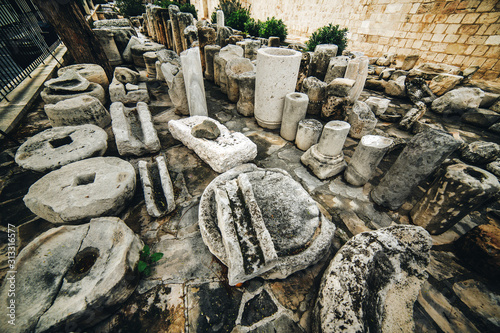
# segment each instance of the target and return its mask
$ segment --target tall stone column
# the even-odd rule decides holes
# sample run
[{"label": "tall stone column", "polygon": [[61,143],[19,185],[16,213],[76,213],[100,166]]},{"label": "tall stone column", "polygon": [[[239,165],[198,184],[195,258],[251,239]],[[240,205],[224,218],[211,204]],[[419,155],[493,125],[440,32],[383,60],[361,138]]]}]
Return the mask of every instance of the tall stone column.
[{"label": "tall stone column", "polygon": [[214,81],[214,59],[215,55],[219,53],[221,48],[220,46],[216,45],[206,45],[204,49],[205,57],[205,76],[207,80]]},{"label": "tall stone column", "polygon": [[309,69],[309,76],[313,76],[322,81],[324,81],[325,77],[328,67],[331,58],[337,56],[338,46],[334,44],[321,44],[316,46],[310,62]]},{"label": "tall stone column", "polygon": [[395,162],[377,186],[371,191],[371,197],[376,204],[387,207],[393,210],[398,209],[406,200],[415,187],[438,167],[460,144],[460,143],[447,133],[433,129],[429,129],[414,136],[400,154]]},{"label": "tall stone column", "polygon": [[224,13],[222,10],[217,10],[216,15],[217,23],[217,27],[223,27],[225,26],[225,22]]},{"label": "tall stone column", "polygon": [[103,49],[111,65],[114,66],[122,64],[123,62],[121,55],[117,47],[116,43],[114,39],[114,34],[112,31],[104,29],[93,29],[93,30]]},{"label": "tall stone column", "polygon": [[346,181],[355,186],[361,186],[367,183],[372,177],[378,165],[394,140],[386,137],[375,135],[364,135],[361,139],[356,149],[344,174]]},{"label": "tall stone column", "polygon": [[281,137],[286,140],[291,141],[295,140],[298,125],[299,121],[305,118],[307,112],[308,98],[306,94],[293,92],[286,95],[285,100],[282,121],[280,132]]},{"label": "tall stone column", "polygon": [[301,156],[301,161],[304,165],[308,166],[319,179],[325,179],[333,176],[339,173],[345,169],[346,164],[342,150],[350,128],[349,123],[342,121],[330,121],[325,126],[318,144],[311,147]]},{"label": "tall stone column", "polygon": [[179,31],[181,43],[181,48],[180,52],[181,52],[188,49],[189,45],[184,32],[186,28],[194,23],[194,18],[192,14],[188,13],[181,12],[177,14],[177,15]]},{"label": "tall stone column", "polygon": [[238,77],[239,89],[240,90],[239,99],[237,103],[237,111],[244,116],[253,116],[254,112],[255,88],[255,81],[256,73],[253,71],[243,73]]},{"label": "tall stone column", "polygon": [[179,7],[175,5],[171,5],[168,7],[169,13],[169,14],[172,26],[172,34],[174,47],[174,51],[178,54],[182,51],[182,47],[181,34],[179,28],[179,23],[177,15],[180,13]]},{"label": "tall stone column", "polygon": [[[351,103],[354,103],[358,99],[362,92],[368,75],[368,66],[369,62],[368,57],[364,56],[357,58],[353,59],[350,63],[354,61],[358,63],[357,71],[352,74],[347,73],[349,70],[349,64],[346,70],[346,75],[345,77],[350,79],[356,74],[354,78],[355,82],[352,88],[350,89],[348,98]],[[349,78],[348,75],[349,74]]]},{"label": "tall stone column", "polygon": [[295,90],[298,73],[302,56],[300,52],[291,49],[271,48],[260,48],[257,53],[257,58],[255,104],[255,117],[259,125],[266,128],[273,129],[278,128],[281,123],[285,95]]},{"label": "tall stone column", "polygon": [[208,111],[205,93],[199,49],[200,48],[196,47],[183,51],[180,56],[182,65],[189,108],[190,114],[192,116],[208,116]]},{"label": "tall stone column", "polygon": [[[206,56],[205,47],[208,45],[213,45],[215,44],[216,36],[215,29],[212,28],[208,26],[201,26],[203,27],[198,27],[198,36],[201,59],[202,67],[205,74],[206,72],[206,62],[205,58]],[[212,61],[212,68],[213,66],[213,59]]]},{"label": "tall stone column", "polygon": [[460,221],[460,220],[500,191],[500,184],[494,175],[480,168],[464,164],[455,164],[447,167],[445,173],[439,178],[435,180],[427,192],[415,206],[410,213],[413,224],[424,227],[430,234],[439,234],[444,232]]},{"label": "tall stone column", "polygon": [[226,66],[226,72],[228,81],[227,84],[227,94],[230,101],[234,103],[238,102],[240,93],[239,90],[239,76],[244,73],[254,71],[254,66],[249,59],[245,58],[238,58],[230,59]]}]

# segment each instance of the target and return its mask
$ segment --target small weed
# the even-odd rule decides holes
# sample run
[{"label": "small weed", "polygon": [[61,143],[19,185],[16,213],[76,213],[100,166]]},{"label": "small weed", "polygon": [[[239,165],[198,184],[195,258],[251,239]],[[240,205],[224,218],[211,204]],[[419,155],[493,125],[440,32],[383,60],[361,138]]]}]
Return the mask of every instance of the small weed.
[{"label": "small weed", "polygon": [[145,245],[143,249],[141,250],[140,255],[140,259],[138,263],[138,270],[143,276],[147,277],[151,275],[151,265],[156,262],[160,260],[163,256],[163,253],[150,253],[150,249],[148,245]]}]

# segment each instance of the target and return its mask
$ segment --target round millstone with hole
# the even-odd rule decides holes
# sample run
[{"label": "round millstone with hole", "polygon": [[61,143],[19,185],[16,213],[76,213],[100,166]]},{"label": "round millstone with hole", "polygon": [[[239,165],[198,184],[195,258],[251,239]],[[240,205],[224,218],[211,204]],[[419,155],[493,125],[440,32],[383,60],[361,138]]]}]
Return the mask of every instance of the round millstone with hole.
[{"label": "round millstone with hole", "polygon": [[[63,226],[46,231],[28,244],[17,256],[14,270],[15,282],[15,308],[18,315],[15,322],[15,332],[57,332],[91,327],[106,318],[132,294],[137,285],[138,279],[135,268],[139,260],[139,254],[143,244],[137,235],[120,219],[113,217],[92,219],[89,223],[77,226]],[[9,294],[10,284],[6,283],[0,291],[0,304],[7,309],[11,298]],[[3,319],[0,323],[0,332],[13,332],[13,326]]]},{"label": "round millstone with hole", "polygon": [[23,143],[16,153],[15,160],[17,164],[26,169],[43,172],[55,169],[73,162],[92,157],[101,156],[104,154],[107,148],[107,135],[105,131],[96,125],[90,125],[72,126],[54,127],[37,134]]},{"label": "round millstone with hole", "polygon": [[55,223],[69,223],[78,222],[105,215],[114,215],[119,213],[133,196],[136,184],[136,175],[133,166],[128,162],[115,157],[96,157],[69,164],[46,175],[32,185],[24,199],[26,206],[34,213],[45,220]]}]

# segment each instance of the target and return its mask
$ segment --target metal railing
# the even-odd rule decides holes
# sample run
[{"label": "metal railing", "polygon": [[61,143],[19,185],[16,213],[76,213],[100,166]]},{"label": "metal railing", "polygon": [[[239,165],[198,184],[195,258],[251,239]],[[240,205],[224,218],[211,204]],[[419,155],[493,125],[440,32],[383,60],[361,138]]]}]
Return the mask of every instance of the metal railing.
[{"label": "metal railing", "polygon": [[29,77],[32,72],[50,56],[54,56],[53,53],[55,49],[61,42],[54,30],[48,23],[38,9],[30,0],[4,0],[0,2],[0,100],[7,99],[6,95],[19,85],[25,78]]}]

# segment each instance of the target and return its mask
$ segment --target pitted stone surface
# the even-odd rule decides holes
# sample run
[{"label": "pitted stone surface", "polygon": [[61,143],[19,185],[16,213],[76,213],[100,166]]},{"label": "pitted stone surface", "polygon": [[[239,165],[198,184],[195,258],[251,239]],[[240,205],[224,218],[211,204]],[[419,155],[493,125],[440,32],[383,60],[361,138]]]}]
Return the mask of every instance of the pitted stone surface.
[{"label": "pitted stone surface", "polygon": [[51,79],[45,82],[44,85],[49,88],[55,91],[62,92],[79,92],[84,91],[90,86],[90,82],[71,68],[63,73],[63,75],[57,78]]},{"label": "pitted stone surface", "polygon": [[89,124],[93,124],[103,128],[109,125],[111,120],[110,115],[99,99],[90,95],[81,95],[79,96],[63,100],[54,104],[47,104],[43,107],[53,127],[62,126],[68,126]]},{"label": "pitted stone surface", "polygon": [[[69,327],[88,328],[99,322],[110,314],[118,306],[125,302],[135,289],[138,280],[134,271],[139,259],[139,252],[142,247],[142,241],[120,219],[111,217],[93,219],[90,223],[78,226],[63,226],[51,229],[37,237],[20,252],[16,262],[16,310],[24,314],[16,317],[15,328],[17,332],[52,332],[65,330]],[[0,293],[0,300],[2,307],[8,304],[8,288],[4,287]],[[0,324],[0,329],[4,332],[10,332],[13,327],[4,320]]]},{"label": "pitted stone surface", "polygon": [[90,64],[76,64],[60,68],[57,73],[59,77],[63,75],[66,71],[70,70],[74,70],[80,75],[89,81],[95,83],[100,84],[106,90],[109,84],[109,81],[103,68],[97,64],[93,64],[89,63]]},{"label": "pitted stone surface", "polygon": [[396,226],[369,232],[365,232],[357,235],[346,243],[337,253],[324,274],[312,318],[313,332],[338,332],[347,330],[351,332],[377,331],[384,332],[398,331],[409,332],[414,330],[413,313],[413,304],[416,300],[421,286],[427,277],[425,270],[429,262],[429,251],[432,245],[432,241],[428,233],[421,227],[409,226]]},{"label": "pitted stone surface", "polygon": [[25,205],[34,213],[42,218],[54,223],[70,223],[104,215],[111,215],[119,213],[133,196],[135,190],[136,180],[135,170],[130,163],[115,157],[97,157],[72,163],[65,166],[46,175],[32,185],[24,198]]},{"label": "pitted stone surface", "polygon": [[213,254],[229,267],[229,282],[233,285],[247,280],[258,275],[268,279],[284,278],[319,261],[328,252],[335,227],[320,212],[315,202],[303,188],[284,171],[279,169],[261,169],[252,164],[246,164],[230,170],[213,180],[203,193],[200,204],[199,219],[200,229],[205,243]]},{"label": "pitted stone surface", "polygon": [[432,110],[437,113],[442,114],[452,114],[456,113],[461,114],[465,112],[470,110],[474,110],[478,108],[484,95],[484,93],[481,89],[477,88],[470,88],[462,87],[448,92],[442,96],[436,99],[432,103]]},{"label": "pitted stone surface", "polygon": [[40,95],[43,100],[46,104],[55,104],[61,101],[84,95],[89,95],[98,99],[103,105],[106,104],[106,100],[104,88],[100,84],[94,83],[90,83],[87,89],[83,91],[74,92],[72,93],[64,92],[66,93],[55,91],[47,87],[42,91]]},{"label": "pitted stone surface", "polygon": [[107,148],[107,133],[102,129],[94,125],[83,125],[77,126],[54,127],[44,131],[30,138],[17,150],[15,160],[23,168],[41,172],[55,169],[70,163],[91,157],[102,156],[105,152]]},{"label": "pitted stone surface", "polygon": [[[240,132],[230,133],[228,129],[215,120],[208,117],[200,116],[194,116],[185,119],[169,121],[168,126],[171,133],[174,138],[183,142],[189,148],[195,151],[197,155],[217,172],[224,172],[240,164],[253,160],[257,155],[257,149],[256,145]],[[221,134],[214,140],[201,139],[193,136],[191,132],[193,127],[201,123],[206,120],[208,120],[216,124]]]}]

